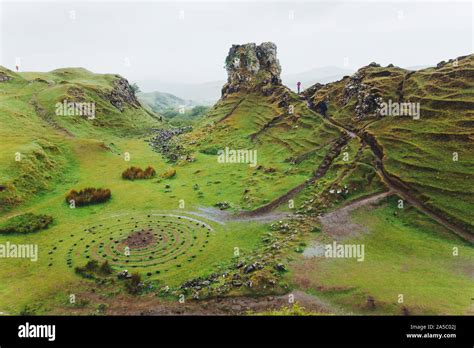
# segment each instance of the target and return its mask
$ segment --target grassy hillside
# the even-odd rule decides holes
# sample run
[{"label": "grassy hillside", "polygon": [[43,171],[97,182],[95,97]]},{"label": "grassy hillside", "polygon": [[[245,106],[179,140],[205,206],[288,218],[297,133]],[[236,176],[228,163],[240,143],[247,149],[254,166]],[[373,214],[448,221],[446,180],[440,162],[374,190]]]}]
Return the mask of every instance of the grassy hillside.
[{"label": "grassy hillside", "polygon": [[[472,244],[459,238],[416,204],[398,208],[398,193],[387,181],[383,171],[433,211],[466,230],[471,230],[472,187],[473,158],[468,150],[472,144],[472,56],[460,59],[456,67],[450,63],[415,72],[373,64],[340,81],[311,87],[299,96],[281,84],[275,46],[269,42],[261,45],[234,45],[225,64],[231,77],[223,88],[221,100],[191,123],[183,117],[174,125],[142,107],[126,80],[116,75],[98,75],[79,68],[58,69],[48,73],[17,73],[0,68],[0,145],[0,226],[10,233],[0,233],[0,243],[38,245],[38,260],[5,258],[0,269],[0,313],[106,313],[103,303],[118,298],[141,313],[141,295],[165,306],[176,302],[181,294],[189,301],[216,296],[258,296],[266,294],[285,294],[298,289],[329,301],[328,313],[466,314],[470,305]],[[315,242],[331,242],[335,240],[366,245],[365,263],[347,259],[306,259],[304,253]],[[421,102],[421,119],[380,115],[381,102],[388,100]],[[88,188],[109,189],[112,195],[106,202],[76,207],[65,199],[68,192]],[[57,114],[57,102],[93,103],[96,117]],[[219,154],[224,149],[256,151],[256,163],[220,163]],[[126,180],[121,174],[132,166],[144,169],[150,165],[157,174],[142,180]],[[118,271],[141,274],[143,286],[137,295],[130,294],[129,281],[117,278]],[[92,260],[111,267],[107,275],[79,271]],[[14,222],[37,221],[34,233],[15,233]],[[367,197],[389,191],[388,197],[370,208]],[[402,292],[407,302],[400,306],[395,299]],[[78,295],[78,304],[68,303],[70,294]],[[344,213],[354,203],[362,208]],[[452,152],[459,152],[459,161],[452,161]],[[452,256],[453,248],[460,248],[459,256]]]},{"label": "grassy hillside", "polygon": [[[295,263],[287,277],[295,286],[332,302],[349,312],[370,315],[377,314],[416,315],[445,314],[472,315],[471,295],[473,287],[472,272],[472,262],[474,258],[474,251],[471,245],[459,242],[450,232],[412,208],[406,209],[401,213],[397,206],[397,196],[382,201],[375,207],[359,209],[353,213],[353,219],[359,226],[363,226],[364,233],[346,238],[343,243],[363,244],[365,248],[365,258],[363,263],[352,259],[302,258],[300,262]],[[313,243],[332,243],[333,235],[323,234],[313,235]],[[459,249],[459,255],[452,254],[454,245]],[[399,302],[399,295],[403,295],[403,302]]]},{"label": "grassy hillside", "polygon": [[[142,134],[150,127],[159,124],[158,120],[142,108],[138,102],[132,103],[126,102],[128,97],[117,83],[124,80],[117,75],[100,75],[91,73],[84,69],[60,69],[47,73],[16,73],[4,68],[0,68],[0,75],[8,77],[0,84],[0,134],[2,140],[0,155],[0,184],[3,188],[0,194],[0,209],[4,211],[21,202],[31,199],[38,193],[51,188],[56,184],[65,180],[65,173],[76,171],[77,159],[73,154],[73,149],[79,146],[93,149],[98,148],[105,152],[113,152],[116,156],[121,154],[114,145],[117,138]],[[57,115],[56,104],[64,101],[94,103],[96,111],[94,120],[81,116]]]},{"label": "grassy hillside", "polygon": [[[322,87],[308,90],[307,95],[316,106],[325,100],[327,107],[327,115],[347,127],[374,135],[378,142],[383,148],[384,156],[383,161],[386,171],[406,184],[413,193],[434,211],[438,212],[454,223],[474,233],[474,223],[471,212],[474,203],[472,185],[465,184],[473,181],[474,158],[470,150],[473,143],[473,117],[474,83],[472,78],[474,73],[474,56],[470,55],[453,60],[438,67],[425,69],[414,72],[394,67],[381,67],[374,64],[360,69],[353,77],[349,77]],[[377,104],[390,101],[395,102],[405,102],[420,103],[420,119],[404,116],[381,116]]]},{"label": "grassy hillside", "polygon": [[169,93],[159,92],[141,92],[137,93],[137,97],[143,105],[147,106],[155,112],[160,113],[172,109],[178,109],[179,106],[182,106],[186,108],[190,108],[197,105],[197,104],[190,100],[185,100],[174,95]]},{"label": "grassy hillside", "polygon": [[[125,94],[113,94],[116,77],[91,74],[81,69],[69,69],[37,74],[32,73],[16,74],[4,69],[11,79],[2,83],[1,136],[9,140],[2,143],[1,159],[2,209],[0,224],[8,224],[10,218],[24,213],[43,214],[53,217],[53,222],[47,229],[26,235],[14,234],[0,235],[0,244],[10,243],[38,245],[39,253],[38,262],[11,258],[3,260],[0,272],[0,313],[48,313],[53,308],[65,306],[69,310],[75,310],[74,306],[66,306],[71,292],[84,302],[95,284],[79,276],[73,269],[84,266],[89,260],[109,261],[115,271],[108,281],[113,284],[102,289],[103,294],[124,291],[122,284],[116,280],[115,272],[126,269],[140,273],[159,295],[161,288],[168,286],[175,290],[172,299],[183,282],[215,273],[233,269],[236,261],[250,262],[257,251],[267,247],[261,242],[268,232],[267,224],[248,222],[244,231],[239,222],[218,223],[211,217],[189,214],[201,207],[213,208],[219,202],[229,202],[231,210],[251,208],[261,201],[273,199],[280,191],[271,191],[272,183],[267,181],[273,175],[259,170],[261,187],[255,203],[244,199],[242,182],[252,184],[257,170],[246,165],[228,166],[218,165],[215,157],[197,151],[193,163],[181,160],[171,165],[144,141],[150,137],[149,128],[164,126]],[[123,259],[123,249],[114,243],[126,239],[136,225],[156,229],[156,239],[160,238],[159,248],[133,251],[130,259]],[[111,189],[112,199],[102,204],[72,208],[65,201],[65,195],[72,189],[81,189],[88,187]],[[82,101],[95,101],[98,110],[95,119],[57,116],[53,105],[63,98],[78,98]],[[242,282],[252,280],[256,290],[276,285],[271,252],[266,275],[242,275]],[[158,174],[154,179],[132,181],[122,179],[122,172],[131,166],[145,167],[152,165]],[[290,177],[279,173],[276,181],[282,181],[282,191],[306,177]],[[211,229],[201,234],[193,219]],[[227,284],[216,284],[224,292],[235,290]],[[173,167],[176,174],[168,179],[163,175]],[[21,152],[21,161],[15,161],[16,151]],[[118,106],[112,105],[123,96],[124,100]],[[92,302],[89,309],[94,312],[97,303]],[[220,278],[229,284],[232,274],[227,278]],[[246,286],[241,291],[254,291]],[[240,258],[234,257],[238,247]],[[34,283],[35,287],[24,285]]]}]

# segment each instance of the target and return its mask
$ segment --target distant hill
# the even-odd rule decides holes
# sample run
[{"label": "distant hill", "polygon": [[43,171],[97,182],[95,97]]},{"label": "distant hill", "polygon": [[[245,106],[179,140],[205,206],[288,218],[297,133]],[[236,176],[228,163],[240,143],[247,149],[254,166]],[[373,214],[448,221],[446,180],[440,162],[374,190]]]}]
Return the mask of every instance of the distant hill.
[{"label": "distant hill", "polygon": [[145,106],[149,107],[153,111],[158,113],[166,111],[170,109],[177,109],[181,106],[183,106],[187,109],[198,105],[200,104],[191,100],[186,100],[169,93],[165,93],[156,91],[147,93],[145,92],[141,92],[137,93],[137,97],[140,102]]},{"label": "distant hill", "polygon": [[211,105],[220,98],[221,88],[225,81],[213,81],[197,84],[176,83],[156,80],[141,80],[139,81],[135,81],[142,91],[145,93],[156,91],[165,91],[170,94],[178,96],[184,100],[191,100],[200,105]]},{"label": "distant hill", "polygon": [[[224,80],[220,80],[194,84],[178,83],[155,80],[143,80],[139,81],[135,81],[139,86],[142,91],[165,91],[168,93],[179,96],[186,100],[191,100],[200,105],[213,105],[221,96],[221,92],[222,86],[227,82]],[[317,83],[323,84],[339,80],[346,75],[351,75],[354,71],[331,66],[327,67],[315,68],[304,72],[293,74],[282,75],[283,84],[289,87],[293,90],[296,90],[296,84],[299,80],[302,84],[302,89],[306,88]]]}]

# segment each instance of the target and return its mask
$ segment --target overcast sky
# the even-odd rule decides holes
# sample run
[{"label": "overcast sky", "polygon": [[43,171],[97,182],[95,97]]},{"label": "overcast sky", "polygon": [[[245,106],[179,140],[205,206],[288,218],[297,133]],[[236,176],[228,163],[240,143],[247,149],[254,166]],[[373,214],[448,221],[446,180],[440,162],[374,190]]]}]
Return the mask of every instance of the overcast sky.
[{"label": "overcast sky", "polygon": [[320,1],[316,2],[181,2],[177,3],[124,1],[120,2],[74,2],[70,1],[52,2],[1,2],[1,6],[0,41],[0,64],[13,69],[17,61],[22,71],[47,71],[62,67],[80,66],[99,73],[118,73],[131,80],[154,79],[184,83],[193,83],[225,79],[224,60],[231,45],[239,43],[272,41],[277,44],[279,58],[284,74],[301,72],[313,68],[333,65],[354,70],[373,61],[386,65],[390,63],[404,67],[435,64],[442,60],[471,53],[473,49],[472,2],[397,2],[393,3]]}]

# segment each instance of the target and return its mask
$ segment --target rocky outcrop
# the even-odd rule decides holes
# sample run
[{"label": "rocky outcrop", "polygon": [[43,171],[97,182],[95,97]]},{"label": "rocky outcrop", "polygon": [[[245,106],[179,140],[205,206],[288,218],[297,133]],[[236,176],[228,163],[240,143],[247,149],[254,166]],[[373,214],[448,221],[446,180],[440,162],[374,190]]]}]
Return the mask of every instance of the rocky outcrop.
[{"label": "rocky outcrop", "polygon": [[315,84],[309,87],[302,92],[302,95],[309,99],[310,98],[315,95],[315,93],[325,86],[326,85],[324,85],[320,83],[315,83]]},{"label": "rocky outcrop", "polygon": [[193,161],[189,154],[181,143],[177,139],[179,135],[192,131],[192,127],[188,126],[186,127],[182,127],[166,129],[152,129],[154,135],[151,139],[147,141],[154,151],[159,153],[163,155],[168,161],[173,162],[179,161],[177,159],[184,158],[189,162]]},{"label": "rocky outcrop", "polygon": [[106,99],[108,99],[112,105],[113,105],[122,112],[124,110],[125,104],[127,104],[135,108],[141,107],[141,105],[136,97],[134,92],[132,88],[127,80],[118,75],[117,74],[118,79],[113,83],[113,89],[106,95]]},{"label": "rocky outcrop", "polygon": [[12,79],[11,78],[11,77],[6,74],[2,72],[0,72],[0,82],[6,82]]},{"label": "rocky outcrop", "polygon": [[233,45],[230,49],[227,57],[225,66],[228,74],[228,80],[222,90],[222,96],[224,97],[229,94],[241,91],[261,91],[264,95],[269,95],[273,93],[275,87],[281,86],[281,77],[280,79],[281,68],[277,56],[277,48],[275,44],[270,42],[265,42],[258,46],[254,43],[250,43],[242,45]]},{"label": "rocky outcrop", "polygon": [[[377,116],[381,108],[382,99],[376,91],[372,90],[371,86],[363,82],[365,75],[365,68],[362,68],[349,78],[349,79],[345,86],[344,90],[343,103],[347,104],[352,97],[356,98],[356,103],[355,112],[357,116],[357,119],[363,119],[369,117]],[[368,67],[379,67],[379,65],[375,63],[371,63]]]}]

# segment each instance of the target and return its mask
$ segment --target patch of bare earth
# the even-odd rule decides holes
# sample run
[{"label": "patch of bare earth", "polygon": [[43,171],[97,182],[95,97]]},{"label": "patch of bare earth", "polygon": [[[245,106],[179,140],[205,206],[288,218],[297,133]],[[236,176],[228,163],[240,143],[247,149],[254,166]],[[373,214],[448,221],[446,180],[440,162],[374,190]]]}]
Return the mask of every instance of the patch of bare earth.
[{"label": "patch of bare earth", "polygon": [[[160,299],[153,295],[134,296],[122,294],[112,297],[97,293],[88,292],[80,295],[78,298],[87,300],[89,304],[81,308],[65,307],[56,310],[50,314],[83,315],[95,314],[97,305],[102,304],[106,308],[102,313],[106,315],[198,315],[244,315],[280,309],[284,307],[291,307],[289,300],[289,295],[253,297],[246,296],[240,297],[231,297],[195,300],[186,300],[185,303],[180,303],[178,299],[174,300]],[[330,307],[316,297],[305,293],[301,291],[295,291],[291,293],[294,298],[294,302],[309,312],[317,314],[328,314],[333,313]]]},{"label": "patch of bare earth", "polygon": [[369,205],[375,205],[382,199],[392,194],[392,191],[382,193],[378,194],[355,201],[343,207],[323,215],[319,217],[324,232],[336,239],[341,239],[355,236],[361,233],[367,232],[367,228],[354,222],[351,217],[351,213],[357,209]]},{"label": "patch of bare earth", "polygon": [[[374,205],[384,198],[393,193],[389,191],[360,199],[319,217],[318,219],[321,223],[323,232],[332,238],[338,240],[356,236],[367,231],[366,227],[354,222],[351,216],[352,212],[360,208]],[[351,287],[331,287],[323,286],[318,279],[317,272],[318,266],[323,260],[318,257],[308,257],[308,256],[290,264],[290,268],[292,272],[292,281],[296,288],[307,291],[310,290],[322,292],[341,292],[350,291]],[[303,255],[311,255],[311,249],[315,246],[308,246]],[[319,245],[322,242],[317,241]],[[337,312],[339,310],[333,309]]]},{"label": "patch of bare earth", "polygon": [[153,244],[155,242],[155,238],[154,234],[152,230],[143,230],[135,232],[131,234],[120,243],[119,247],[123,247],[127,246],[131,249],[140,249],[144,248],[149,245]]}]

